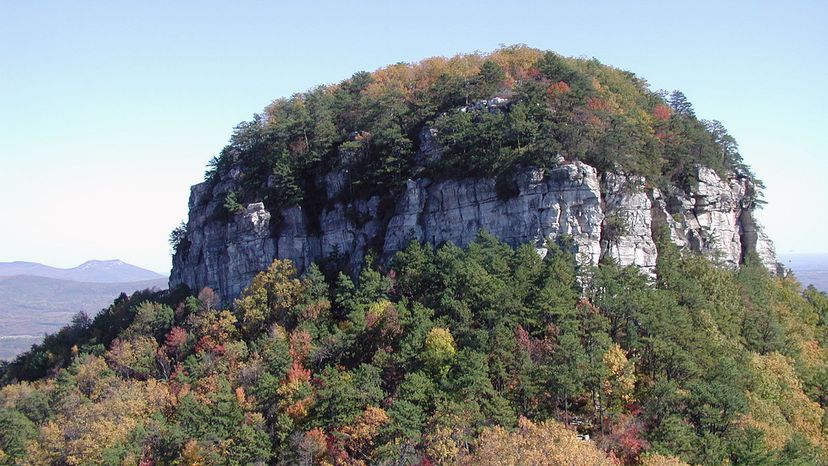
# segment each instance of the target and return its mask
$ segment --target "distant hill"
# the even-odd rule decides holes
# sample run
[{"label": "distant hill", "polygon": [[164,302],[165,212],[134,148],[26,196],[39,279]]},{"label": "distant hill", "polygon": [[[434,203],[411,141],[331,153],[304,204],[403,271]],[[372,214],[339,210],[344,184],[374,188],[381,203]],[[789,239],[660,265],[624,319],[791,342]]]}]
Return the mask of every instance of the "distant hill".
[{"label": "distant hill", "polygon": [[[150,280],[133,281],[117,283],[91,283],[25,275],[18,275],[7,277],[0,277],[0,359],[9,359],[29,348],[33,344],[39,342],[45,333],[52,333],[69,323],[73,315],[82,310],[92,316],[110,304],[122,292],[131,293],[137,290],[152,288],[164,289],[167,285],[167,278],[151,272],[143,271],[157,276]],[[105,269],[94,266],[87,269],[90,275],[105,279]],[[119,269],[128,273],[136,273],[142,269],[124,264],[130,268]],[[41,265],[37,270],[61,270]],[[29,264],[36,267],[40,264],[18,263],[11,264]],[[82,267],[67,270],[78,270]],[[78,274],[83,276],[82,269]],[[117,277],[118,273],[109,276]]]},{"label": "distant hill", "polygon": [[13,262],[0,262],[0,277],[5,277],[17,275],[24,275],[92,283],[124,283],[149,280],[154,280],[164,278],[161,274],[114,259],[116,260],[90,260],[76,267],[63,269],[37,263],[17,261]]},{"label": "distant hill", "polygon": [[792,270],[797,279],[806,287],[810,284],[821,291],[828,292],[828,253],[815,253],[813,254],[779,254],[779,261],[787,268]]}]

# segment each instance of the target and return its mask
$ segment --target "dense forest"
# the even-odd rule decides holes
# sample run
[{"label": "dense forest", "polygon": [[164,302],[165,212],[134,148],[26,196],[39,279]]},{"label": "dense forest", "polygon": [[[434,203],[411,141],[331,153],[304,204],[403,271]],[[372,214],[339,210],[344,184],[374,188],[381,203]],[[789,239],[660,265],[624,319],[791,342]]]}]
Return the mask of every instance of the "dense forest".
[{"label": "dense forest", "polygon": [[0,461],[11,464],[642,464],[651,465],[706,464],[826,464],[828,384],[828,297],[789,278],[776,278],[751,260],[738,270],[723,269],[696,255],[684,255],[666,239],[659,242],[658,280],[653,284],[634,268],[621,268],[610,262],[587,268],[576,266],[565,238],[543,259],[529,245],[513,249],[483,232],[466,250],[448,244],[436,249],[414,242],[384,268],[368,261],[356,281],[343,274],[328,277],[315,267],[299,278],[290,262],[276,260],[227,310],[216,307],[215,295],[207,288],[195,296],[165,292],[123,297],[93,319],[80,315],[74,323],[4,368],[0,402]]},{"label": "dense forest", "polygon": [[[828,465],[828,296],[789,277],[774,276],[751,256],[735,270],[673,245],[666,230],[656,237],[658,257],[654,278],[606,259],[595,266],[578,263],[571,238],[558,236],[542,258],[532,244],[512,248],[483,230],[468,248],[414,242],[385,262],[369,256],[358,274],[345,274],[332,263],[313,266],[300,275],[289,261],[277,260],[234,301],[223,305],[212,290],[179,289],[123,295],[96,316],[78,314],[71,324],[11,362],[0,365],[0,465],[246,465],[250,464],[389,465],[776,465]],[[719,122],[698,119],[684,94],[652,92],[642,78],[600,63],[517,46],[494,51],[392,66],[273,102],[263,113],[237,127],[228,145],[210,162],[205,181],[217,184],[230,175],[237,190],[221,200],[228,216],[257,200],[271,208],[299,204],[309,211],[323,208],[319,173],[347,172],[351,179],[349,196],[392,195],[410,177],[508,176],[516,168],[580,160],[605,171],[645,176],[650,185],[679,188],[692,182],[699,164],[727,174],[753,178],[733,139]],[[428,132],[442,149],[441,158],[423,158],[422,133]],[[187,236],[183,226],[170,236],[174,248]]]}]

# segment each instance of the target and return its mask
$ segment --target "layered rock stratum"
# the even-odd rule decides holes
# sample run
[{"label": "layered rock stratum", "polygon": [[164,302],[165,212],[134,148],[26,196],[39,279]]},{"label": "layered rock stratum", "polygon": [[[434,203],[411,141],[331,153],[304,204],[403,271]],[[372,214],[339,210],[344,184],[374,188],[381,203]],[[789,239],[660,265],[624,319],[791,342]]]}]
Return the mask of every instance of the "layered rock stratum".
[{"label": "layered rock stratum", "polygon": [[[335,259],[349,270],[357,271],[369,250],[377,251],[383,261],[415,240],[437,246],[449,242],[461,247],[469,244],[483,230],[512,245],[531,243],[544,255],[547,241],[566,235],[572,238],[580,262],[593,265],[607,255],[623,266],[634,266],[653,276],[658,254],[654,237],[658,229],[666,227],[673,242],[685,250],[698,252],[728,267],[736,267],[753,251],[770,271],[777,270],[774,246],[754,217],[751,193],[755,188],[748,177],[733,173],[723,178],[707,167],[697,167],[697,180],[687,191],[672,187],[668,193],[650,185],[644,177],[599,171],[583,162],[562,162],[548,170],[527,168],[517,172],[512,179],[517,190],[506,198],[499,195],[494,178],[476,177],[440,180],[408,179],[403,192],[338,202],[349,187],[347,172],[333,172],[323,175],[327,205],[317,216],[298,206],[268,211],[262,202],[252,203],[228,221],[222,218],[223,198],[235,189],[241,174],[233,169],[216,183],[200,183],[191,188],[186,244],[174,254],[170,286],[186,285],[194,291],[209,286],[226,302],[238,296],[256,274],[267,268],[274,259],[290,259],[301,272],[315,262]],[[420,147],[434,152],[433,144],[423,141]]]}]

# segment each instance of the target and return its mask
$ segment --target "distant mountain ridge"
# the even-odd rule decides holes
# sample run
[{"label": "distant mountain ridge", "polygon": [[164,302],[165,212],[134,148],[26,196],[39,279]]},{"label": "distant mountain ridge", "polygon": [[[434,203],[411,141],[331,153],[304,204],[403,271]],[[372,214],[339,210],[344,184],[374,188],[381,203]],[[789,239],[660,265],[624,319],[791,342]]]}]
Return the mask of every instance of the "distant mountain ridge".
[{"label": "distant mountain ridge", "polygon": [[76,267],[63,269],[33,262],[18,261],[12,262],[0,262],[0,277],[7,276],[23,275],[91,283],[123,283],[162,279],[164,275],[136,266],[129,264],[117,259],[111,260],[91,260],[83,263]]},{"label": "distant mountain ridge", "polygon": [[[41,341],[45,333],[53,333],[70,322],[73,315],[82,311],[92,316],[110,304],[121,293],[129,294],[143,289],[166,289],[167,277],[117,260],[109,261],[90,261],[70,269],[61,269],[30,262],[0,263],[0,360],[8,360],[27,349],[33,344]],[[56,278],[45,274],[71,278]]]}]

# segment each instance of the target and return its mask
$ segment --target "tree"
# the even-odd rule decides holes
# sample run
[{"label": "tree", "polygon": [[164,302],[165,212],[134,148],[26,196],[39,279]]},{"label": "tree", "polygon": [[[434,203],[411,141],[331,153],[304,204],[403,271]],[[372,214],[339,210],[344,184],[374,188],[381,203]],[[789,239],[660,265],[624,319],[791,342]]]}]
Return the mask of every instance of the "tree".
[{"label": "tree", "polygon": [[316,393],[315,401],[311,413],[316,425],[320,427],[330,425],[340,427],[350,424],[369,406],[378,406],[384,397],[380,372],[376,367],[367,364],[363,364],[352,371],[345,371],[330,367],[325,368],[319,376],[320,386]]},{"label": "tree", "polygon": [[371,459],[375,442],[380,433],[381,429],[389,422],[389,417],[386,411],[380,408],[372,406],[368,406],[352,423],[343,427],[339,432],[343,437],[344,448],[348,451],[350,457],[367,461]]},{"label": "tree", "polygon": [[547,52],[538,61],[536,66],[550,82],[564,82],[575,92],[579,94],[584,94],[591,90],[591,84],[587,78],[570,65],[566,59],[553,52]]},{"label": "tree", "polygon": [[536,424],[524,418],[520,418],[517,431],[509,432],[501,427],[485,428],[477,443],[477,448],[472,456],[470,464],[533,464],[578,466],[613,465],[614,463],[591,443],[578,439],[573,431],[554,421],[547,421]]},{"label": "tree", "polygon": [[241,204],[238,198],[240,196],[235,192],[231,192],[226,195],[224,201],[223,206],[228,214],[231,215],[237,214],[243,212],[245,208],[243,204]]},{"label": "tree", "polygon": [[496,93],[499,87],[506,77],[506,74],[501,65],[492,60],[485,60],[481,66],[478,77],[479,82],[477,86],[477,95],[482,98],[487,98]]},{"label": "tree", "polygon": [[141,379],[146,379],[156,373],[156,357],[158,350],[158,346],[154,338],[145,336],[138,336],[130,339],[118,339],[113,342],[112,346],[106,356],[107,360],[115,371],[125,377],[133,377]]},{"label": "tree", "polygon": [[4,460],[0,455],[0,464],[13,464],[12,460],[22,459],[26,452],[26,447],[29,441],[35,438],[37,434],[37,427],[31,420],[18,411],[5,409],[0,409],[0,452],[4,453],[6,457]]},{"label": "tree", "polygon": [[[100,380],[101,387],[86,391],[86,395],[78,396],[78,392],[71,387],[71,383],[62,391],[56,394],[58,398],[55,402],[62,406],[61,412],[42,424],[37,438],[29,444],[27,451],[27,461],[33,464],[66,464],[120,462],[131,452],[124,446],[129,444],[155,415],[170,408],[170,393],[165,384],[152,380],[145,381],[121,380],[110,375]],[[99,358],[90,357],[83,361],[76,361],[68,372],[78,374],[70,377],[88,378],[91,371],[101,378],[101,366],[105,367]]]},{"label": "tree", "polygon": [[216,447],[220,447],[221,457],[230,464],[246,464],[269,461],[272,454],[270,442],[263,417],[258,413],[246,413],[243,391],[234,390],[225,377],[215,376],[201,387],[196,387],[195,391],[179,397],[178,403],[175,407],[174,418],[189,436],[199,442],[197,446],[192,446],[188,448],[197,451],[202,448],[209,450]]},{"label": "tree", "polygon": [[672,113],[671,108],[663,104],[659,104],[654,107],[653,111],[653,115],[657,120],[662,121],[668,121]]},{"label": "tree", "polygon": [[688,466],[688,464],[675,457],[671,456],[667,456],[655,453],[656,454],[650,454],[644,455],[641,459],[641,466]]},{"label": "tree", "polygon": [[510,426],[514,424],[516,416],[513,407],[492,387],[486,355],[480,352],[466,348],[457,353],[456,363],[452,368],[446,383],[447,390],[462,407],[464,414],[473,418],[476,423],[486,425],[496,425]]},{"label": "tree", "polygon": [[782,449],[791,439],[795,432],[816,444],[828,445],[822,430],[824,411],[817,403],[809,399],[803,392],[802,383],[789,360],[779,353],[772,353],[767,355],[753,355],[751,365],[755,372],[755,380],[747,394],[749,412],[748,425],[764,433],[764,442],[772,449]]},{"label": "tree", "polygon": [[448,329],[436,327],[428,331],[424,344],[424,350],[422,356],[424,364],[436,375],[441,376],[446,374],[456,353],[456,346],[452,334]]},{"label": "tree", "polygon": [[678,116],[695,117],[694,111],[692,105],[684,94],[680,90],[675,90],[670,94],[669,101],[669,105]]},{"label": "tree", "polygon": [[742,160],[738,150],[738,144],[733,136],[730,135],[727,130],[721,122],[717,120],[702,120],[701,122],[712,136],[716,144],[719,145],[722,162],[732,167],[741,168]]},{"label": "tree", "polygon": [[153,302],[146,301],[138,305],[135,309],[135,316],[132,323],[124,332],[124,336],[128,338],[134,336],[148,336],[160,338],[171,328],[174,318],[174,311],[168,306]]},{"label": "tree", "polygon": [[421,407],[405,400],[397,400],[391,406],[388,411],[389,420],[381,430],[381,437],[385,440],[384,445],[379,448],[379,454],[381,458],[395,461],[399,464],[406,464],[406,460],[410,461],[416,458],[415,451],[415,446],[420,443],[426,419],[426,415]]},{"label": "tree", "polygon": [[182,221],[180,224],[171,231],[168,240],[172,250],[173,254],[176,254],[182,246],[186,244],[187,239],[187,228],[186,223]]},{"label": "tree", "polygon": [[302,292],[302,282],[296,278],[296,270],[289,260],[276,259],[266,271],[258,274],[250,285],[235,302],[234,307],[235,311],[241,318],[242,328],[251,336],[270,323],[284,319],[289,311],[299,302],[299,298]]},{"label": "tree", "polygon": [[613,345],[604,353],[603,362],[608,371],[609,375],[604,382],[604,390],[606,397],[609,401],[609,407],[617,410],[624,405],[633,401],[633,392],[635,388],[636,379],[634,363],[628,360],[626,355],[620,346],[617,343]]}]

